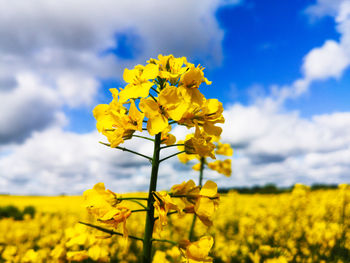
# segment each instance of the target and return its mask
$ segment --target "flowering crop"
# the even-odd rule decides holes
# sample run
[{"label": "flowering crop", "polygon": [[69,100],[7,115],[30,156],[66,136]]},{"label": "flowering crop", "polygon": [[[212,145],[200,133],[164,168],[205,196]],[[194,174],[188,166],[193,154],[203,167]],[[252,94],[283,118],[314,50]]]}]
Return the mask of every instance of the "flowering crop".
[{"label": "flowering crop", "polygon": [[[213,225],[209,228],[209,233],[216,239],[211,248],[211,240],[208,235],[193,242],[180,242],[180,250],[169,243],[159,242],[155,243],[156,251],[152,262],[170,263],[181,262],[182,253],[190,255],[196,250],[196,242],[200,241],[204,245],[215,262],[324,262],[349,262],[350,250],[350,186],[341,184],[337,190],[326,190],[310,191],[307,187],[299,185],[290,193],[275,195],[244,195],[233,192],[221,195],[220,204],[213,218]],[[0,196],[0,205],[14,205],[21,210],[26,206],[31,205],[37,210],[33,219],[29,215],[22,220],[7,218],[0,220],[0,262],[29,262],[33,263],[50,262],[72,262],[73,260],[81,262],[138,262],[142,254],[142,242],[131,239],[126,244],[123,237],[102,232],[77,223],[78,219],[93,223],[94,221],[81,205],[82,197],[26,197]],[[161,233],[163,238],[181,239],[188,234],[193,216],[188,214],[180,218],[170,216],[167,223],[170,227],[165,227]],[[127,219],[129,235],[141,235],[144,227],[144,215],[137,213]],[[207,227],[203,224],[196,224],[195,231],[199,237],[208,232]],[[124,199],[130,209],[137,209],[139,205]],[[132,196],[145,197],[146,194],[132,194]],[[129,198],[131,194],[125,194],[123,198]]]}]

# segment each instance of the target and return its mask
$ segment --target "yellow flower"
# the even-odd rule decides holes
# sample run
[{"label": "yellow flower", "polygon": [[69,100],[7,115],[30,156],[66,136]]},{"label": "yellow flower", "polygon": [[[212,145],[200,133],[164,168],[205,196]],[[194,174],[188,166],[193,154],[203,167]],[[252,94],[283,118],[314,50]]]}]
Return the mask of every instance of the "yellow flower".
[{"label": "yellow flower", "polygon": [[31,262],[33,263],[38,262],[39,258],[39,256],[38,252],[34,251],[33,249],[29,249],[29,251],[28,249],[23,257],[21,262],[27,263]]},{"label": "yellow flower", "polygon": [[144,117],[144,114],[139,111],[136,107],[134,101],[131,101],[129,111],[122,105],[118,99],[118,91],[115,89],[110,89],[113,95],[114,99],[109,105],[103,104],[98,105],[94,108],[93,113],[98,123],[96,124],[98,131],[105,135],[113,148],[124,142],[124,139],[130,139],[135,130],[142,131],[142,125]]},{"label": "yellow flower", "polygon": [[167,125],[169,126],[164,130],[161,133],[161,140],[162,144],[171,145],[173,145],[176,141],[176,137],[168,132],[172,131],[171,130],[171,125]]},{"label": "yellow flower", "polygon": [[11,259],[12,261],[16,255],[18,249],[17,247],[12,245],[7,245],[9,246],[5,246],[5,248],[2,252],[2,253],[1,257],[5,260],[11,261],[12,263]]},{"label": "yellow flower", "polygon": [[[183,153],[178,155],[178,159],[181,160],[179,161],[185,164],[190,161],[196,158],[198,156],[194,154],[188,154],[185,152]],[[176,143],[180,144],[179,146],[177,147],[180,152],[185,151],[185,145],[180,145],[185,143],[185,141],[181,140],[180,140]],[[190,134],[186,135],[186,140],[188,140],[192,138],[193,136],[193,134]]]},{"label": "yellow flower", "polygon": [[198,125],[202,127],[205,132],[209,135],[217,137],[221,134],[223,128],[215,126],[215,124],[220,123],[224,123],[225,120],[222,114],[223,112],[223,108],[222,103],[215,99],[207,99],[203,104],[199,106],[194,103],[191,103],[191,107],[189,108],[178,122],[180,124],[186,125],[188,127],[192,127]]},{"label": "yellow flower", "polygon": [[179,210],[179,208],[176,203],[174,203],[171,197],[164,191],[159,191],[161,192],[155,192],[153,193],[154,199],[155,200],[154,205],[155,211],[157,211],[159,216],[159,220],[162,226],[168,225],[167,224],[167,213],[168,213],[170,209],[177,210]]},{"label": "yellow flower", "polygon": [[86,190],[83,194],[84,200],[85,200],[85,204],[87,208],[90,213],[95,214],[99,217],[101,217],[102,216],[114,206],[118,204],[119,202],[118,198],[116,194],[109,190],[106,190],[105,187],[104,183],[100,182],[101,183],[98,183],[91,189]]},{"label": "yellow flower", "polygon": [[205,98],[203,94],[198,90],[200,89],[188,88],[183,86],[179,86],[178,89],[183,99],[186,103],[192,104],[192,106],[198,107],[202,107],[202,106],[205,102]]},{"label": "yellow flower", "polygon": [[142,98],[139,105],[141,109],[145,114],[148,119],[147,124],[147,129],[150,134],[154,135],[165,130],[168,126],[169,117],[173,120],[177,121],[182,118],[188,107],[188,104],[184,102],[176,87],[168,85],[160,92],[156,102],[153,98]]},{"label": "yellow flower", "polygon": [[152,261],[154,263],[169,263],[172,262],[166,259],[166,254],[167,256],[166,252],[158,250],[155,253],[155,254]]},{"label": "yellow flower", "polygon": [[194,211],[194,206],[198,197],[200,191],[199,186],[196,186],[193,180],[190,180],[177,185],[172,186],[171,190],[171,194],[174,196],[181,196],[181,198],[173,198],[174,201],[184,212],[189,213],[193,213]]},{"label": "yellow flower", "polygon": [[71,251],[67,252],[67,257],[66,255],[67,260],[74,261],[82,261],[89,258],[88,257],[87,251],[82,250],[80,251]]},{"label": "yellow flower", "polygon": [[131,98],[140,98],[138,97],[144,98],[148,96],[150,88],[154,85],[153,82],[149,81],[150,79],[154,79],[158,76],[159,70],[158,65],[152,64],[145,65],[147,66],[137,65],[133,70],[125,69],[124,72],[123,77],[126,82],[129,83],[120,93],[120,101],[125,102]]},{"label": "yellow flower", "polygon": [[88,249],[88,255],[92,260],[100,262],[108,262],[110,261],[109,256],[108,247],[103,247],[99,245],[94,245]]},{"label": "yellow flower", "polygon": [[208,236],[206,236],[199,238],[201,239],[195,242],[191,242],[188,240],[184,240],[180,242],[180,249],[182,250],[183,254],[186,258],[187,262],[212,262],[213,260],[212,258],[208,256],[209,253],[212,247],[214,242],[212,237]]},{"label": "yellow flower", "polygon": [[167,116],[173,120],[178,121],[182,118],[190,106],[190,103],[186,102],[179,91],[177,87],[173,86],[166,85],[166,86],[159,94],[159,103],[164,111],[166,112]]},{"label": "yellow flower", "polygon": [[154,135],[167,129],[169,124],[168,125],[168,120],[158,102],[155,101],[151,98],[147,98],[145,99],[141,99],[140,104],[139,103],[140,109],[146,114],[144,115],[148,118],[147,123],[147,129],[150,135]]},{"label": "yellow flower", "polygon": [[64,259],[66,254],[66,250],[64,245],[58,244],[57,244],[51,252],[50,255],[53,259],[57,260],[58,263],[59,261]]},{"label": "yellow flower", "polygon": [[181,198],[174,198],[174,200],[180,200],[183,204],[183,211],[186,213],[195,213],[202,222],[207,226],[212,226],[212,218],[217,208],[219,200],[219,196],[217,192],[217,186],[215,182],[208,180],[200,190],[199,189],[192,180],[178,185],[174,185],[171,189],[172,196],[181,196]]},{"label": "yellow flower", "polygon": [[117,195],[109,190],[105,190],[105,187],[103,183],[97,183],[93,189],[86,190],[83,195],[85,200],[86,206],[90,213],[96,215],[99,221],[106,224],[110,225],[116,228],[119,223],[123,223],[123,231],[124,237],[127,237],[126,220],[131,214],[130,209],[122,206],[118,206],[119,201]]},{"label": "yellow flower", "polygon": [[215,182],[209,180],[205,184],[200,191],[199,196],[199,197],[194,208],[194,212],[198,217],[206,226],[210,226],[214,223],[212,223],[212,218],[218,206],[219,200],[219,196],[217,192],[217,186]]},{"label": "yellow flower", "polygon": [[125,130],[137,130],[141,132],[142,132],[142,127],[144,116],[144,114],[139,111],[136,107],[135,103],[132,99],[128,113],[128,116],[124,115],[121,124],[120,122],[120,126],[124,127]]},{"label": "yellow flower", "polygon": [[196,154],[200,156],[201,157],[206,157],[208,156],[215,160],[215,156],[213,153],[215,146],[211,141],[212,138],[207,135],[204,131],[200,131],[199,127],[197,125],[196,128],[195,133],[192,138],[185,140],[185,147],[184,147],[187,154]]},{"label": "yellow flower", "polygon": [[187,88],[199,88],[200,84],[204,82],[208,85],[209,85],[212,83],[206,79],[203,72],[204,68],[199,65],[196,67],[194,67],[194,65],[190,63],[188,63],[188,69],[181,77],[180,81],[180,85],[181,85]]},{"label": "yellow flower", "polygon": [[208,167],[211,169],[216,171],[228,177],[231,176],[232,171],[231,166],[231,159],[227,159],[223,161],[219,160],[216,161],[211,163],[208,163]]},{"label": "yellow flower", "polygon": [[187,68],[188,67],[183,67],[183,65],[188,62],[187,61],[186,57],[175,58],[173,55],[164,56],[160,54],[159,56],[158,54],[158,60],[155,59],[151,59],[147,62],[159,65],[159,74],[160,78],[167,79],[173,84],[175,84],[177,80],[180,76],[181,75],[186,72]]},{"label": "yellow flower", "polygon": [[104,127],[108,127],[108,128],[112,127],[126,114],[127,110],[119,100],[118,94],[119,94],[118,90],[114,88],[110,89],[110,93],[111,92],[113,96],[113,100],[112,101],[109,105],[105,104],[101,104],[96,106],[93,111],[93,114],[97,121],[98,121],[97,126],[98,131],[102,132],[104,129]]},{"label": "yellow flower", "polygon": [[200,191],[198,186],[196,186],[193,180],[190,180],[186,182],[183,182],[180,184],[172,186],[171,191],[172,194],[175,195],[198,195]]},{"label": "yellow flower", "polygon": [[220,155],[231,156],[233,155],[233,150],[230,145],[231,144],[225,144],[218,142],[218,146],[217,144],[215,153]]},{"label": "yellow flower", "polygon": [[119,223],[123,223],[123,234],[125,238],[128,236],[128,232],[126,226],[126,222],[127,218],[131,215],[131,211],[130,209],[126,207],[119,206],[117,207],[112,209],[106,213],[101,217],[98,220],[102,222],[103,223],[108,224],[114,227],[116,229]]},{"label": "yellow flower", "polygon": [[193,164],[192,169],[196,171],[200,171],[201,163],[198,163],[194,165]]}]

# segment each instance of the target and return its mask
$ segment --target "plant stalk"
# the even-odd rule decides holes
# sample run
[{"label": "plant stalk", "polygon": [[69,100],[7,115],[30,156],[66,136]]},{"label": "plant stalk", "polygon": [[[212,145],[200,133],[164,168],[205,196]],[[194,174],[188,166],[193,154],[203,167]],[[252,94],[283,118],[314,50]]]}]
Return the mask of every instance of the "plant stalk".
[{"label": "plant stalk", "polygon": [[152,237],[155,218],[154,217],[154,198],[152,193],[157,190],[156,189],[158,173],[160,150],[161,139],[161,135],[159,132],[155,137],[153,157],[152,160],[152,168],[150,182],[148,197],[147,205],[148,209],[146,219],[145,230],[143,242],[143,263],[151,263],[152,259]]},{"label": "plant stalk", "polygon": [[[205,160],[205,158],[203,157],[201,157],[200,162],[200,167],[199,182],[199,186],[202,187],[203,175]],[[189,240],[192,241],[193,241],[194,237],[194,230],[197,216],[194,213],[189,235]]]}]

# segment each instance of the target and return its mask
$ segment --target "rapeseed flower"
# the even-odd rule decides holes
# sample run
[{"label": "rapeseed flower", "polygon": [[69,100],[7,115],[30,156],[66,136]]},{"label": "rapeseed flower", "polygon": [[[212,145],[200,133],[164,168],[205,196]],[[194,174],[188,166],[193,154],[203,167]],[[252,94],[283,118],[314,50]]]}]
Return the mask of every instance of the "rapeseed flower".
[{"label": "rapeseed flower", "polygon": [[180,242],[180,248],[183,253],[183,255],[186,259],[186,262],[212,262],[213,260],[212,258],[208,256],[209,253],[214,243],[213,238],[210,236],[203,236],[205,237],[201,237],[198,241],[194,242],[190,242],[189,240],[184,240]]},{"label": "rapeseed flower", "polygon": [[150,88],[154,85],[152,81],[148,81],[155,79],[159,72],[159,67],[154,64],[147,64],[146,66],[138,65],[132,70],[126,69],[124,71],[123,77],[125,82],[129,83],[120,93],[120,101],[123,103],[127,101],[132,98],[134,99],[139,98],[144,98],[148,96]]}]

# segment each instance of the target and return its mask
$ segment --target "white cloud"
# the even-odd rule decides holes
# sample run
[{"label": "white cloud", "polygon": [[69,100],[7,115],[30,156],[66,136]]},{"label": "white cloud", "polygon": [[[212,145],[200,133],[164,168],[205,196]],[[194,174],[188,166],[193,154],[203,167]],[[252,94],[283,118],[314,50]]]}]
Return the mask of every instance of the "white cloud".
[{"label": "white cloud", "polygon": [[[18,144],[0,145],[0,191],[21,194],[35,193],[46,194],[72,193],[79,194],[99,181],[105,182],[107,187],[118,192],[147,190],[150,172],[148,161],[136,156],[108,148],[98,144],[100,137],[95,131],[84,135],[62,130],[65,121],[61,106],[80,107],[92,103],[98,88],[96,77],[120,77],[124,67],[133,65],[159,53],[171,52],[177,55],[186,55],[219,65],[222,58],[221,44],[223,33],[215,19],[215,12],[220,5],[236,3],[236,1],[200,1],[171,1],[171,4],[159,1],[138,2],[105,0],[101,1],[9,1],[0,0],[1,8],[0,13],[0,87],[1,110],[0,121],[0,143],[13,142]],[[335,15],[341,37],[339,41],[329,40],[322,46],[312,50],[305,57],[302,77],[289,86],[272,88],[272,96],[263,99],[250,106],[233,105],[224,112],[227,120],[222,139],[235,145],[234,172],[231,178],[220,177],[214,172],[205,171],[205,178],[215,178],[221,186],[263,184],[271,181],[285,186],[297,182],[310,183],[318,181],[328,183],[344,182],[349,179],[350,113],[337,113],[314,116],[310,119],[301,118],[297,112],[284,112],[281,106],[287,98],[296,97],[306,92],[313,81],[341,76],[349,63],[350,30],[348,1],[334,5],[331,1],[318,1],[332,7],[331,12],[324,11],[324,7],[315,7],[313,12],[320,15],[328,14]],[[142,42],[140,51],[133,59],[123,59],[101,54],[102,50],[116,46],[114,34],[133,32]],[[190,178],[197,180],[197,174],[181,164],[175,158],[160,165],[159,189],[165,189]],[[148,155],[152,152],[151,143],[136,139],[124,145]],[[183,136],[186,131],[175,130],[177,137]],[[163,156],[174,151],[169,149]]]},{"label": "white cloud", "polygon": [[326,40],[323,46],[312,49],[304,58],[303,71],[305,79],[310,81],[318,80],[322,80],[330,78],[339,78],[350,65],[350,1],[346,0],[335,1],[323,0],[319,0],[316,4],[307,9],[307,12],[312,16],[323,16],[328,15],[333,16],[337,25],[336,29],[340,34],[341,36],[339,41],[331,40]]},{"label": "white cloud", "polygon": [[33,131],[38,130],[42,130],[53,124],[63,124],[65,121],[63,114],[58,110],[61,105],[56,97],[57,93],[51,88],[41,83],[39,79],[32,75],[27,73],[21,73],[16,76],[17,88],[9,90],[4,90],[0,91],[0,109],[1,113],[0,118],[0,144],[12,142],[22,142],[26,137],[30,136]]},{"label": "white cloud", "polygon": [[[205,170],[205,179],[213,179],[222,187],[262,184],[270,182],[285,186],[300,182],[309,184],[317,182],[328,183],[340,183],[349,181],[350,166],[348,162],[350,154],[350,113],[337,113],[316,115],[309,119],[301,118],[297,112],[285,112],[280,109],[271,107],[264,108],[260,105],[246,106],[236,104],[227,108],[224,114],[226,119],[222,140],[233,145],[235,152],[232,177],[228,178],[209,170]],[[100,145],[99,140],[106,141],[103,137],[95,132],[80,134],[64,131],[60,128],[52,128],[35,133],[21,145],[13,145],[3,146],[0,150],[0,191],[21,194],[58,194],[62,193],[79,194],[101,180],[109,188],[117,192],[147,191],[150,175],[150,163],[144,158]],[[189,179],[198,180],[198,172],[190,170],[191,165],[184,165],[174,158],[160,164],[158,189],[168,189],[173,185]],[[150,156],[153,148],[152,142],[135,138],[121,145]],[[189,131],[184,127],[174,130],[174,134],[180,139]],[[175,152],[175,147],[163,151],[161,159]]]},{"label": "white cloud", "polygon": [[[21,194],[50,194],[71,193],[80,194],[86,189],[92,187],[96,182],[103,181],[107,185],[117,191],[126,191],[129,189],[138,190],[139,186],[144,187],[143,182],[139,177],[148,176],[148,161],[130,154],[109,148],[98,143],[101,138],[96,132],[85,134],[78,134],[71,132],[66,132],[59,128],[53,128],[35,133],[21,145],[17,145],[5,146],[1,149],[2,155],[0,159],[0,170],[2,171],[0,185],[0,192],[7,192]],[[141,141],[136,141],[133,148],[142,151],[146,144]],[[146,168],[147,174],[141,171]]]},{"label": "white cloud", "polygon": [[82,105],[91,105],[93,99],[96,95],[98,85],[97,81],[93,78],[88,76],[83,76],[74,74],[61,74],[57,80],[58,92],[62,97],[62,101],[64,101],[71,107],[76,107]]},{"label": "white cloud", "polygon": [[[98,143],[99,140],[106,141],[104,137],[96,132],[81,134],[64,131],[58,127],[54,127],[35,133],[21,145],[9,145],[0,147],[0,193],[23,194],[48,194],[48,195],[65,193],[70,194],[82,194],[84,190],[88,189],[98,182],[104,182],[107,187],[117,192],[146,191],[149,185],[151,165],[147,159],[119,150],[107,147]],[[196,172],[191,172],[190,167],[182,166],[176,157],[166,162],[161,162],[158,181],[158,189],[169,189],[173,185],[192,178],[196,180],[198,176]],[[150,156],[153,150],[153,143],[139,138],[127,141],[122,146]],[[175,147],[163,151],[161,157],[163,158],[177,151]],[[175,133],[180,139],[186,133],[187,129],[176,129]]]},{"label": "white cloud", "polygon": [[226,121],[223,134],[223,140],[231,143],[236,149],[236,154],[240,157],[233,160],[234,174],[231,184],[244,185],[273,182],[283,185],[288,185],[298,182],[311,184],[315,182],[334,183],[346,182],[349,178],[350,168],[348,163],[350,152],[350,112],[313,116],[310,120],[301,118],[297,112],[284,112],[279,109],[264,108],[260,106],[244,106],[237,104],[225,111]]},{"label": "white cloud", "polygon": [[[203,61],[208,65],[219,65],[222,60],[222,48],[223,32],[216,21],[215,12],[221,5],[238,4],[237,0],[229,1],[210,0],[200,1],[175,0],[167,1],[115,1],[109,0],[95,1],[91,0],[85,1],[45,1],[41,0],[21,1],[17,0],[13,1],[0,0],[0,91],[3,98],[10,98],[11,105],[2,106],[2,122],[12,119],[11,124],[22,124],[11,126],[13,130],[28,130],[27,134],[22,131],[19,141],[29,136],[39,120],[43,123],[37,126],[37,131],[53,122],[64,106],[77,108],[94,103],[99,85],[98,78],[121,78],[124,67],[131,67],[161,53],[172,53],[179,56],[188,56]],[[124,59],[104,52],[109,49],[118,48],[118,42],[115,38],[119,33],[137,37],[130,43],[140,50],[131,59]],[[24,71],[40,84],[26,99],[20,86],[16,81]],[[28,110],[30,114],[23,118],[23,109],[30,106],[30,100],[37,106]],[[1,128],[2,142],[6,137],[8,128]],[[47,100],[47,92],[55,94]],[[42,89],[43,94],[38,90]]]},{"label": "white cloud", "polygon": [[322,17],[326,15],[328,15],[335,16],[338,12],[339,7],[342,2],[344,2],[344,0],[317,0],[316,3],[310,6],[306,9],[306,13],[314,17]]},{"label": "white cloud", "polygon": [[317,3],[306,9],[306,13],[313,19],[329,15],[333,17],[336,23],[336,29],[340,35],[339,41],[327,39],[321,47],[316,47],[309,51],[304,57],[302,67],[302,77],[293,82],[292,84],[280,87],[276,87],[272,89],[271,99],[273,99],[276,104],[281,105],[285,102],[286,99],[293,99],[298,97],[308,91],[311,85],[316,81],[326,80],[331,78],[340,79],[345,71],[349,68],[350,64],[350,0],[318,0]]},{"label": "white cloud", "polygon": [[346,51],[336,42],[332,40],[327,40],[322,47],[311,50],[304,58],[303,71],[306,79],[317,80],[321,80],[326,79],[332,77],[339,78],[343,72],[350,64],[350,57],[348,57]]}]

